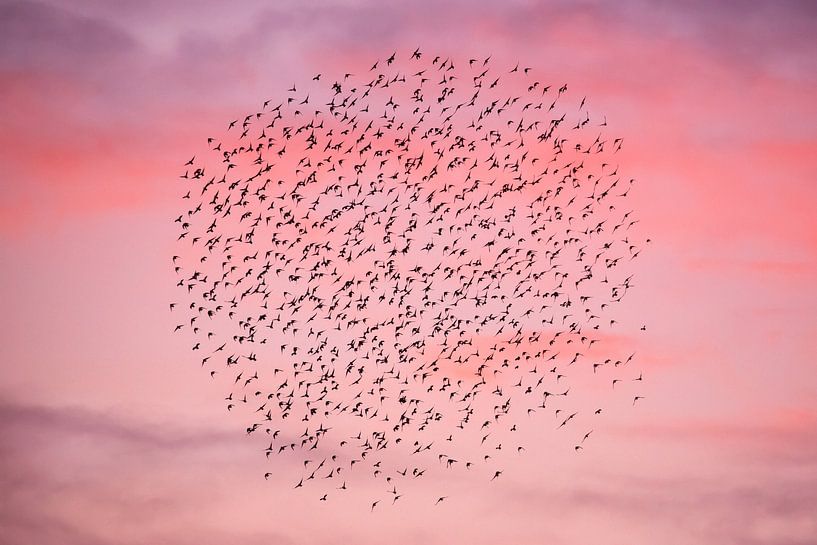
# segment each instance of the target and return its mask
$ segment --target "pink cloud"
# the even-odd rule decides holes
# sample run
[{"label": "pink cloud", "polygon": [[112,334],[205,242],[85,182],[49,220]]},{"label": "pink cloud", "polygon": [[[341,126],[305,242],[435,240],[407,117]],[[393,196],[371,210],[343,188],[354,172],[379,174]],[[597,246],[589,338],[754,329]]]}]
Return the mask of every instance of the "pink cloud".
[{"label": "pink cloud", "polygon": [[[367,2],[327,2],[320,6],[252,4],[241,9],[215,3],[10,2],[0,8],[0,297],[7,309],[0,317],[0,392],[8,401],[0,407],[0,483],[9,500],[0,510],[4,538],[10,543],[380,543],[386,534],[399,543],[613,543],[805,545],[815,536],[815,391],[814,270],[817,241],[815,194],[814,10],[804,4],[755,2],[675,6],[647,3],[416,3],[398,7]],[[635,411],[625,396],[614,397],[585,449],[577,455],[545,418],[527,420],[532,439],[527,456],[512,458],[503,482],[484,483],[439,472],[454,500],[432,510],[420,500],[429,489],[416,484],[405,505],[372,517],[365,489],[325,508],[310,495],[292,492],[285,468],[265,463],[263,446],[242,436],[237,415],[224,415],[221,391],[187,354],[188,346],[170,335],[177,318],[165,311],[173,296],[171,256],[178,168],[217,128],[319,72],[365,71],[377,55],[419,46],[430,53],[484,56],[532,65],[549,83],[569,83],[571,98],[585,95],[623,141],[620,171],[638,179],[632,194],[641,232],[653,239],[642,255],[620,334],[605,337],[592,356],[636,354],[645,381],[615,387],[643,388],[645,400]],[[605,374],[592,394],[615,395]]]}]

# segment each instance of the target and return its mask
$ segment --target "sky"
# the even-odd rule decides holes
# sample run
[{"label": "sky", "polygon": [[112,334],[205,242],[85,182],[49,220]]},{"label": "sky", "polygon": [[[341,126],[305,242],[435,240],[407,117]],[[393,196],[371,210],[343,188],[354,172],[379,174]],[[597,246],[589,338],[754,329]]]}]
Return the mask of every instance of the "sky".
[{"label": "sky", "polygon": [[[544,543],[806,545],[817,540],[817,294],[817,148],[817,10],[810,2],[431,2],[192,2],[192,1],[0,2],[0,359],[0,543],[16,544],[244,544],[383,543]],[[622,169],[639,181],[631,199],[652,242],[639,258],[628,309],[648,330],[628,341],[638,352],[644,373],[643,405],[614,413],[579,456],[543,442],[494,484],[451,478],[451,500],[434,508],[409,498],[401,508],[372,513],[356,504],[322,503],[283,484],[284,462],[269,482],[261,476],[271,467],[220,402],[222,394],[172,331],[175,323],[166,306],[177,295],[170,257],[174,252],[179,168],[210,132],[318,72],[365,70],[375,58],[418,47],[446,56],[493,56],[511,65],[517,61],[588,96],[626,144],[619,153]]]}]

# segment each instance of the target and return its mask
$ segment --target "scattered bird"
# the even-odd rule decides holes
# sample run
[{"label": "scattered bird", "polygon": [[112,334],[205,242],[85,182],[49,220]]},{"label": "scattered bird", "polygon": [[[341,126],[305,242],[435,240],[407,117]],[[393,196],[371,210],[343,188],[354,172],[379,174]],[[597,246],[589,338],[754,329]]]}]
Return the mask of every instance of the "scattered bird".
[{"label": "scattered bird", "polygon": [[279,104],[267,99],[259,109],[230,122],[224,135],[207,138],[207,150],[184,162],[182,210],[174,218],[180,250],[172,258],[179,294],[169,309],[180,318],[174,330],[191,337],[202,366],[228,389],[226,410],[242,416],[247,436],[263,437],[265,457],[294,456],[299,460],[296,489],[311,485],[346,491],[352,477],[386,483],[395,504],[400,483],[420,478],[433,466],[495,481],[504,471],[496,468],[507,456],[507,432],[514,432],[516,453],[525,452],[523,427],[548,418],[579,452],[592,432],[579,426],[603,410],[583,408],[571,393],[575,369],[583,367],[613,386],[609,395],[633,396],[632,405],[644,398],[632,389],[642,385],[642,375],[624,375],[634,357],[620,358],[604,345],[604,331],[622,327],[612,314],[633,286],[630,265],[645,243],[627,200],[630,186],[612,159],[624,140],[606,137],[607,119],[590,113],[585,96],[570,106],[567,86],[538,81],[531,67],[496,67],[490,57],[462,62],[438,56],[429,60],[418,48],[408,55],[391,54],[359,78],[348,71],[339,83],[315,74],[308,89],[292,86]]}]

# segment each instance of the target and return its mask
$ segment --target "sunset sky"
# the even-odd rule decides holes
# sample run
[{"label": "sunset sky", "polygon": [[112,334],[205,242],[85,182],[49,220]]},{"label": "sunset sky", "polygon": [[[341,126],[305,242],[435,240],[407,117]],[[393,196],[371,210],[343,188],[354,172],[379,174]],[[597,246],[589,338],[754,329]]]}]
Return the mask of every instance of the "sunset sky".
[{"label": "sunset sky", "polygon": [[[411,544],[808,545],[817,541],[817,43],[817,8],[809,2],[521,1],[393,2],[364,0],[240,2],[57,0],[0,2],[0,413],[0,543],[12,545],[191,544]],[[271,467],[220,403],[223,396],[177,336],[167,306],[177,295],[172,267],[180,167],[213,131],[311,76],[367,69],[375,59],[419,46],[433,54],[493,58],[533,67],[542,77],[587,95],[625,145],[618,156],[622,170],[638,181],[631,200],[652,243],[639,258],[627,312],[648,330],[624,341],[638,353],[644,373],[643,405],[613,413],[581,454],[542,443],[495,483],[450,479],[451,501],[434,508],[409,498],[403,507],[372,513],[354,503],[327,503],[262,478]]]}]

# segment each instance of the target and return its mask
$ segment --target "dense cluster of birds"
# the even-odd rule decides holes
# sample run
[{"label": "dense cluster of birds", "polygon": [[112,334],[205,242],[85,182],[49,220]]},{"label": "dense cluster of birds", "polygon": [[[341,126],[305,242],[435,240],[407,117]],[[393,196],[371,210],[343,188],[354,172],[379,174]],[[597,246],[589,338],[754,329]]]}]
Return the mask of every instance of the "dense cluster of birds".
[{"label": "dense cluster of birds", "polygon": [[632,354],[616,356],[602,347],[617,322],[611,313],[633,285],[629,266],[649,240],[638,237],[634,213],[625,205],[634,180],[620,176],[614,160],[623,140],[606,137],[606,118],[590,116],[586,99],[567,101],[567,85],[551,85],[520,65],[497,68],[490,57],[457,61],[414,51],[399,58],[396,53],[355,74],[346,73],[333,82],[318,73],[306,88],[292,86],[281,101],[267,100],[255,112],[233,121],[221,135],[207,138],[207,150],[184,164],[181,214],[176,219],[178,242],[173,262],[181,298],[169,305],[209,375],[227,386],[226,409],[244,420],[247,435],[261,436],[267,458],[288,457],[290,463],[273,466],[265,477],[299,468],[291,478],[293,488],[316,486],[320,501],[341,493],[357,478],[385,484],[370,508],[400,499],[402,483],[436,471],[461,470],[493,481],[502,475],[501,452],[524,453],[525,426],[549,426],[568,437],[569,447],[579,452],[593,431],[589,424],[603,410],[570,382],[573,371],[584,370],[635,404],[641,399]]}]

